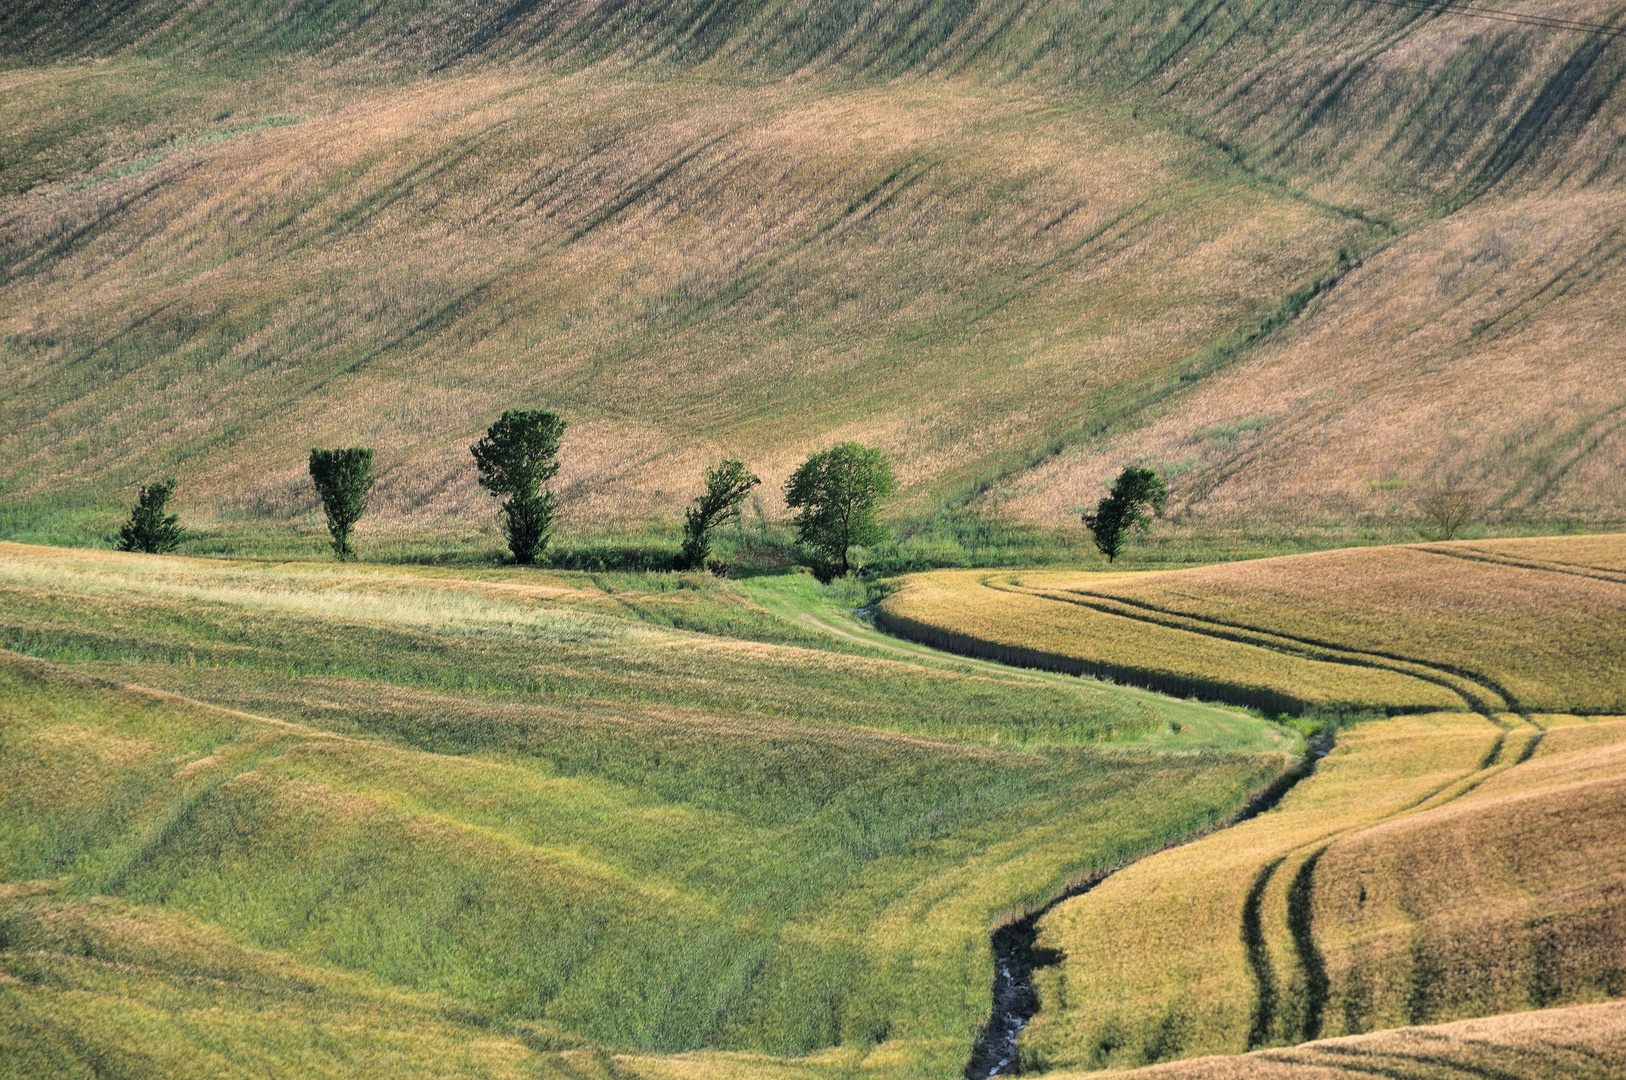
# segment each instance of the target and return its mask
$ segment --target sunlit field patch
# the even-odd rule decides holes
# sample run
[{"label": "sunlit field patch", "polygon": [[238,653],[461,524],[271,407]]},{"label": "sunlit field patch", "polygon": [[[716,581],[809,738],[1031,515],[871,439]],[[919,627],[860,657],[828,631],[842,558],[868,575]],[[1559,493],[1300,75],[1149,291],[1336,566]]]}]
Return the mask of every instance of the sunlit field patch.
[{"label": "sunlit field patch", "polygon": [[[1335,702],[1396,713],[1451,706],[1492,711],[1611,713],[1626,709],[1626,589],[1606,570],[1576,571],[1622,558],[1626,538],[1593,537],[1352,549],[1164,573],[1084,575],[1055,572],[1004,574],[947,571],[910,579],[880,610],[902,632],[964,651],[1005,650],[1014,662],[1095,671],[1135,682],[1295,711]],[[1498,553],[1542,551],[1544,561]]]}]

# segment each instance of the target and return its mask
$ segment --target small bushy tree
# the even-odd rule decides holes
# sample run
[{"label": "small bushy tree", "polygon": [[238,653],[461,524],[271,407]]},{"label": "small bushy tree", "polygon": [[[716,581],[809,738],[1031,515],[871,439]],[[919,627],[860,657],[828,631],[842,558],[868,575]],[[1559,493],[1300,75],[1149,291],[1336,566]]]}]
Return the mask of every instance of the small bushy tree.
[{"label": "small bushy tree", "polygon": [[1426,492],[1418,498],[1417,505],[1425,521],[1429,532],[1438,540],[1453,540],[1463,533],[1474,519],[1476,512],[1476,501],[1467,491],[1437,487]]},{"label": "small bushy tree", "polygon": [[787,505],[798,512],[793,522],[798,531],[798,540],[835,562],[837,576],[848,574],[850,547],[878,543],[888,535],[876,518],[880,502],[895,491],[895,479],[889,462],[882,451],[848,441],[813,455],[790,476],[784,489]]},{"label": "small bushy tree", "polygon": [[331,449],[312,449],[309,459],[309,471],[314,485],[321,499],[336,556],[341,562],[353,558],[355,553],[350,541],[354,525],[366,511],[370,492],[376,482],[372,472],[373,452],[371,448],[352,447]]},{"label": "small bushy tree", "polygon": [[558,454],[567,421],[553,413],[541,410],[506,410],[472,449],[479,473],[479,484],[502,501],[501,509],[505,519],[505,534],[517,564],[528,565],[536,561],[549,542],[555,506],[553,493],[541,486],[559,472]]},{"label": "small bushy tree", "polygon": [[1131,530],[1138,527],[1144,532],[1148,529],[1151,516],[1161,513],[1168,494],[1166,484],[1151,468],[1128,466],[1120,474],[1107,495],[1101,499],[1093,513],[1085,513],[1083,520],[1099,551],[1112,562],[1122,550]]},{"label": "small bushy tree", "polygon": [[685,513],[685,534],[681,555],[682,565],[692,568],[701,567],[710,552],[711,534],[714,529],[739,515],[741,503],[760,482],[760,478],[748,471],[743,462],[730,459],[707,469],[704,474],[706,490]]},{"label": "small bushy tree", "polygon": [[166,515],[167,502],[176,487],[176,478],[171,477],[142,487],[137,504],[132,510],[129,520],[120,529],[117,547],[124,551],[151,553],[167,553],[176,549],[184,536],[184,530],[179,524],[178,515]]}]

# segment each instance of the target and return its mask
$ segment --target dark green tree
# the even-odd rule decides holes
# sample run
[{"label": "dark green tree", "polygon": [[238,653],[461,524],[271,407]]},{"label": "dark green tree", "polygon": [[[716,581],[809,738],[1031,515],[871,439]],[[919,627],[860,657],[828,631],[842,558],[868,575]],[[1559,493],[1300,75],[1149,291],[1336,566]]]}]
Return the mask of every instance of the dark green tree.
[{"label": "dark green tree", "polygon": [[537,410],[506,410],[471,450],[479,471],[479,483],[495,498],[501,498],[507,541],[517,563],[524,565],[532,564],[547,547],[555,508],[554,494],[541,486],[559,472],[558,453],[567,422],[552,412]]},{"label": "dark green tree", "polygon": [[1152,469],[1129,465],[1119,474],[1108,495],[1100,500],[1094,513],[1085,514],[1083,520],[1086,527],[1092,534],[1098,550],[1112,562],[1122,550],[1131,530],[1138,527],[1144,532],[1148,530],[1151,516],[1161,513],[1168,494],[1165,483]]},{"label": "dark green tree", "polygon": [[837,577],[850,571],[849,550],[854,545],[873,545],[888,535],[876,518],[880,501],[895,492],[895,479],[884,452],[850,441],[811,456],[788,480],[785,487],[786,504],[799,512],[793,520],[798,532],[798,540],[818,551],[837,564]]},{"label": "dark green tree", "polygon": [[715,528],[738,516],[741,503],[760,482],[760,478],[748,471],[742,461],[730,459],[707,469],[704,474],[706,490],[685,513],[685,535],[681,555],[683,565],[690,568],[700,568],[710,553],[711,533]]},{"label": "dark green tree", "polygon": [[351,447],[331,449],[312,449],[309,458],[309,471],[314,485],[321,499],[336,556],[341,561],[350,560],[355,554],[350,539],[355,524],[366,511],[370,492],[376,482],[372,473],[373,453],[372,448]]},{"label": "dark green tree", "polygon": [[164,511],[176,485],[176,478],[171,477],[143,487],[129,520],[119,530],[118,550],[151,553],[167,553],[173,551],[183,539],[185,530],[179,525],[178,515],[166,515]]}]

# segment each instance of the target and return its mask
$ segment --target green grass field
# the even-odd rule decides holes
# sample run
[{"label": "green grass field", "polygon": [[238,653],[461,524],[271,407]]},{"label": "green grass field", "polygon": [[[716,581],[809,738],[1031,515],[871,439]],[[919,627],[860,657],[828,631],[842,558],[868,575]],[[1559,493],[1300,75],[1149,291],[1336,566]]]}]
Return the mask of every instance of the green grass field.
[{"label": "green grass field", "polygon": [[348,1011],[380,1018],[321,1066],[337,1074],[376,1075],[368,1039],[391,1040],[423,1010],[443,1010],[426,1038],[455,1038],[456,1025],[483,1024],[503,1047],[468,1067],[497,1069],[530,1044],[661,1052],[833,1053],[841,1068],[879,1075],[947,1075],[961,1068],[989,999],[989,925],[1047,900],[1070,880],[1160,847],[1223,818],[1288,765],[1298,736],[1232,712],[892,647],[845,614],[843,594],[799,575],[757,588],[779,616],[739,586],[708,578],[239,563],[8,546],[0,550],[0,634],[6,647],[0,837],[17,941],[46,940],[62,925],[118,923],[108,962],[155,936],[185,953],[115,974],[164,1023],[151,1039],[132,1042],[98,1020],[78,981],[117,995],[86,957],[38,958],[32,945],[7,956],[57,973],[11,993],[11,1039],[92,1062],[99,1053],[184,1072],[218,1037],[175,983],[219,941],[244,951],[245,979],[311,979],[337,996],[289,1005],[285,1020],[221,1018],[229,1054],[297,1055],[302,1022],[345,1027]]}]

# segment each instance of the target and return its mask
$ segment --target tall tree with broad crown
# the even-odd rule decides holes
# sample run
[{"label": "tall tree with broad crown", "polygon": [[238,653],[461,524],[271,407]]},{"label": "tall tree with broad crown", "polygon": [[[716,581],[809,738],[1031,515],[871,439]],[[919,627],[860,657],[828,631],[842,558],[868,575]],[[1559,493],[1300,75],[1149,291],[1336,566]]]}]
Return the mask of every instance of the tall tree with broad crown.
[{"label": "tall tree with broad crown", "polygon": [[896,484],[890,464],[882,451],[854,442],[846,442],[813,455],[791,475],[785,486],[786,505],[798,511],[793,521],[798,531],[798,540],[820,552],[838,565],[838,577],[850,572],[849,553],[851,547],[873,545],[889,535],[876,519],[880,501],[895,492]]}]

